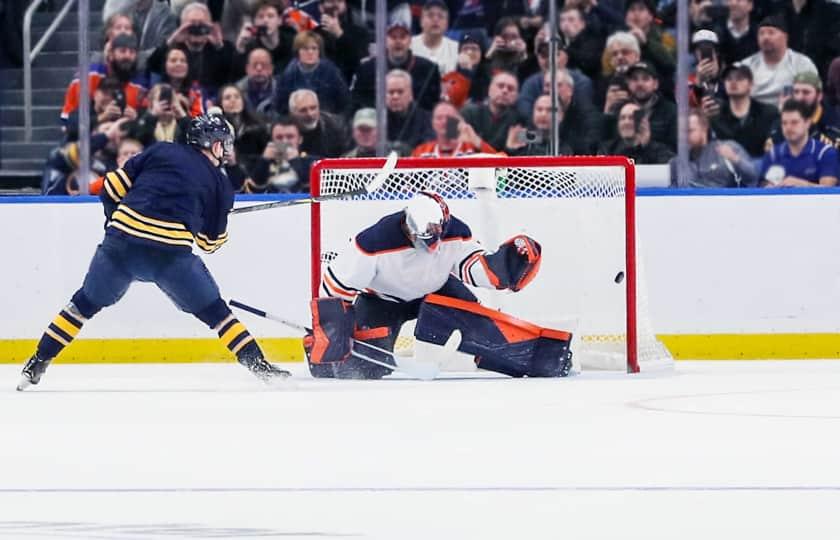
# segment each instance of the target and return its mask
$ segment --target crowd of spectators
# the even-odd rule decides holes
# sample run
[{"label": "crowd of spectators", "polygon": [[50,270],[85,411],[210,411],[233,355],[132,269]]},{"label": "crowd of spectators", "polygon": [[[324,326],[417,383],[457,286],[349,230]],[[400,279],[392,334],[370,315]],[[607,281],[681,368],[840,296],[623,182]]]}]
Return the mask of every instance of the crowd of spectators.
[{"label": "crowd of spectators", "polygon": [[[567,0],[559,2],[559,42],[556,59],[560,154],[628,155],[638,164],[670,164],[674,186],[804,186],[837,184],[840,140],[840,4],[835,0],[689,0],[692,68],[688,81],[676,81],[675,2],[664,0]],[[226,172],[240,192],[307,192],[310,167],[318,158],[374,156],[377,138],[372,2],[345,0],[207,0],[106,0],[101,48],[92,57],[90,71],[93,176],[156,141],[178,141],[189,118],[212,110],[223,115],[235,130],[235,155]],[[551,127],[548,0],[390,0],[385,43],[387,142],[403,156],[440,157],[487,153],[546,155]],[[67,140],[50,155],[43,183],[45,193],[76,193],[78,80],[69,83],[62,111]],[[676,84],[689,84],[688,155],[677,160]]]}]

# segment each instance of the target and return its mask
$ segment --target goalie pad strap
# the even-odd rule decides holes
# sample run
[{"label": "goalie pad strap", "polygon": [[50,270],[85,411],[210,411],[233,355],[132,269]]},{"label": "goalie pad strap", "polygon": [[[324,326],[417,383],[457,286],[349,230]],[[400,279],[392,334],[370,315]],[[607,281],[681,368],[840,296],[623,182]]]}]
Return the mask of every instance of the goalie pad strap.
[{"label": "goalie pad strap", "polygon": [[353,338],[357,340],[364,341],[387,338],[390,334],[390,328],[386,325],[381,327],[362,329],[357,328],[354,332]]}]

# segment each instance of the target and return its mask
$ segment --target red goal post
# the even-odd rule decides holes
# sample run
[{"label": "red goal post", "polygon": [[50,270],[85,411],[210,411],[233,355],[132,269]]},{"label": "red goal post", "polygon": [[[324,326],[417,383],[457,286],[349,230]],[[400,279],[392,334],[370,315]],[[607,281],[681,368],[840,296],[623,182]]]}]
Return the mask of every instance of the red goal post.
[{"label": "red goal post", "polygon": [[[549,288],[517,306],[509,295],[498,301],[519,309],[518,315],[542,324],[556,313],[554,308],[546,304],[548,296],[564,297],[563,308],[578,301],[576,320],[592,332],[581,336],[595,343],[585,349],[610,348],[609,355],[620,356],[629,373],[638,372],[646,355],[661,356],[668,353],[655,339],[645,312],[644,349],[640,355],[638,279],[639,275],[636,248],[635,169],[632,160],[619,156],[529,157],[473,156],[450,158],[402,158],[382,188],[368,195],[311,205],[311,284],[313,297],[318,295],[323,260],[328,259],[352,236],[387,213],[398,210],[412,193],[424,189],[439,191],[450,203],[454,215],[470,215],[466,221],[490,251],[504,238],[492,238],[489,230],[507,228],[506,235],[518,227],[523,231],[540,230],[537,240],[544,245],[544,258],[540,276],[534,281],[563,282],[579,278],[583,284],[569,286],[594,290],[571,302],[568,295]],[[323,159],[312,167],[310,182],[312,196],[332,195],[365,187],[385,163],[385,158],[338,159]],[[599,311],[588,318],[580,313],[591,307]],[[613,320],[610,327],[600,326],[599,317]],[[617,310],[623,311],[623,326],[614,318]],[[597,283],[584,275],[592,272],[600,274]],[[571,249],[567,257],[551,259],[565,249]],[[623,287],[623,302],[616,297],[616,287]],[[586,264],[584,259],[601,250]],[[604,282],[604,271],[610,276],[609,283]],[[570,269],[579,258],[579,269]]]}]

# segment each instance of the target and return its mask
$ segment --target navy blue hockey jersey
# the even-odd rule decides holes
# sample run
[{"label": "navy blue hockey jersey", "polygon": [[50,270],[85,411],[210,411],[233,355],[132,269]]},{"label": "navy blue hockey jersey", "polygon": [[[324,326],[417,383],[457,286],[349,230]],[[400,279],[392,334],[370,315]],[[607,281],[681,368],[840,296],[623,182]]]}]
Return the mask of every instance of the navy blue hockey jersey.
[{"label": "navy blue hockey jersey", "polygon": [[205,252],[212,253],[227,241],[227,216],[233,205],[233,190],[224,173],[214,166],[199,150],[189,146],[171,143],[157,143],[131,159],[121,168],[106,174],[100,197],[104,204],[106,217],[106,234],[121,236],[130,241],[175,249],[190,249],[194,241]]}]

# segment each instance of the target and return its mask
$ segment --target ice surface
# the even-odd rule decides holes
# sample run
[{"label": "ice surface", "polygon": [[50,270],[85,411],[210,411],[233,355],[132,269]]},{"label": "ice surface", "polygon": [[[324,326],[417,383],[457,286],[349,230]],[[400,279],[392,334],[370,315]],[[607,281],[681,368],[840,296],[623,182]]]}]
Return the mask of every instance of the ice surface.
[{"label": "ice surface", "polygon": [[673,376],[582,375],[564,380],[513,380],[489,375],[479,379],[354,381],[313,380],[301,375],[295,391],[268,390],[237,365],[53,365],[39,386],[22,393],[14,392],[20,366],[0,365],[0,467],[0,538],[51,538],[166,539],[176,538],[579,539],[743,539],[838,538],[840,531],[840,362],[679,362]]}]

